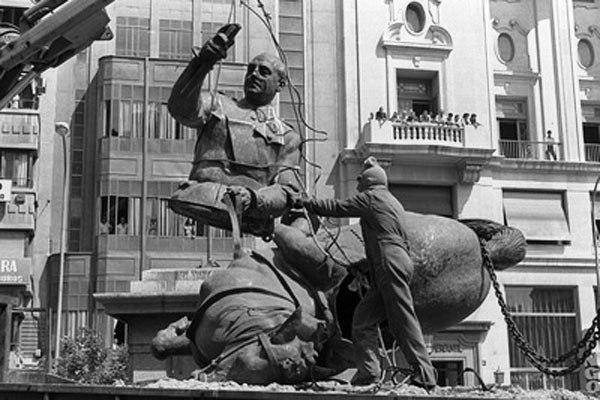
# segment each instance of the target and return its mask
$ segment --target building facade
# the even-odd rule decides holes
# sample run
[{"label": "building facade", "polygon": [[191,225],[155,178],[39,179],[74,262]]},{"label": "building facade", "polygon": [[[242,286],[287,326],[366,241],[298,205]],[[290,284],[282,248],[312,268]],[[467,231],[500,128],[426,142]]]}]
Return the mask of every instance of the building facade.
[{"label": "building facade", "polygon": [[[290,76],[300,94],[300,102],[284,89],[277,101],[281,117],[296,125],[294,107],[300,107],[308,124],[329,135],[300,126],[307,138],[304,155],[312,162],[303,165],[310,194],[343,197],[354,194],[355,178],[366,155],[375,155],[387,169],[391,189],[409,210],[458,218],[485,218],[522,229],[528,242],[527,257],[518,267],[498,273],[504,296],[520,327],[536,347],[551,354],[564,352],[578,340],[595,315],[595,285],[592,189],[600,171],[600,60],[599,0],[471,0],[457,4],[439,0],[359,0],[355,1],[273,0],[264,2],[289,64]],[[111,339],[114,324],[90,295],[97,292],[126,291],[145,269],[195,268],[210,259],[225,265],[232,250],[227,231],[210,230],[171,213],[165,201],[189,172],[195,138],[193,131],[176,123],[165,110],[171,86],[191,56],[190,46],[203,44],[226,21],[239,22],[243,27],[227,59],[211,73],[207,88],[239,96],[246,64],[253,55],[275,49],[264,26],[239,2],[224,0],[116,0],[108,9],[115,40],[97,43],[42,78],[45,92],[36,103],[37,109],[10,108],[0,113],[3,122],[0,143],[3,161],[0,179],[11,180],[12,190],[0,223],[0,242],[8,260],[21,260],[35,307],[55,308],[58,279],[56,254],[62,189],[62,152],[53,129],[55,121],[69,121],[71,128],[70,146],[68,246],[64,305],[64,333],[74,333],[78,326],[91,325]],[[431,354],[443,384],[474,383],[473,376],[460,376],[461,369],[471,366],[489,383],[497,371],[505,372],[505,381],[529,387],[583,387],[583,376],[548,379],[529,366],[512,341],[492,291],[482,306],[464,322],[432,337]],[[3,9],[3,20],[22,13],[12,0]],[[404,117],[414,111],[420,122]]]},{"label": "building facade", "polygon": [[[0,343],[3,353],[0,373],[4,374],[8,358],[4,352],[5,345],[13,351],[18,350],[26,361],[34,362],[48,346],[48,342],[38,336],[37,331],[47,331],[45,313],[39,311],[46,303],[46,289],[39,284],[44,281],[50,254],[59,252],[60,198],[60,185],[53,185],[54,173],[62,176],[63,154],[60,139],[55,133],[55,113],[56,71],[48,71],[37,79],[0,111],[0,217],[0,323],[3,332]],[[0,1],[0,23],[17,25],[23,11],[32,5],[27,1]],[[55,160],[59,160],[55,170]]]},{"label": "building facade", "polygon": [[[595,280],[592,213],[592,193],[599,170],[597,148],[600,75],[598,22],[600,2],[592,0],[544,1],[494,0],[462,2],[460,8],[453,2],[425,0],[364,1],[343,3],[342,19],[344,28],[345,136],[331,180],[339,197],[352,194],[362,158],[375,154],[387,168],[391,188],[409,210],[466,218],[485,218],[520,228],[528,241],[527,256],[519,266],[498,274],[509,307],[521,329],[537,349],[553,355],[565,352],[575,344],[595,316]],[[583,377],[547,378],[530,366],[511,339],[492,291],[483,305],[462,324],[433,336],[432,358],[445,382],[461,381],[456,372],[467,365],[479,371],[486,382],[494,382],[494,371],[505,372],[505,381],[529,387],[581,387]],[[428,110],[419,123],[389,120],[395,111],[402,118],[403,110],[414,110],[418,116]],[[459,115],[456,124],[435,122],[438,113]],[[375,114],[380,109],[388,115],[387,120]]]}]

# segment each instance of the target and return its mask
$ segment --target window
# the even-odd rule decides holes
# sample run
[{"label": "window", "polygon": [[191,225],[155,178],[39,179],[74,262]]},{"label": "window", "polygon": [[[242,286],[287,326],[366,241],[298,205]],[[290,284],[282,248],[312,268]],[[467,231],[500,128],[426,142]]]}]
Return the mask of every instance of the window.
[{"label": "window", "polygon": [[302,129],[296,125],[296,119],[294,109],[294,105],[303,110],[304,104],[304,40],[303,17],[303,4],[302,0],[281,0],[279,3],[279,41],[281,45],[288,62],[288,70],[290,79],[298,90],[300,94],[300,99],[295,98],[293,102],[287,86],[281,91],[279,105],[280,108],[279,113],[280,117],[292,125],[296,129]]},{"label": "window", "polygon": [[425,13],[421,4],[416,2],[412,2],[407,6],[405,14],[405,18],[407,26],[410,31],[414,33],[420,33],[424,29],[425,23]]},{"label": "window", "polygon": [[[187,237],[206,236],[207,229],[208,227],[191,219],[173,212],[168,206],[168,200],[159,198],[147,197],[146,216],[146,227],[148,236],[171,237],[177,236],[182,237]],[[222,238],[231,237],[232,232],[214,228],[212,230],[212,236],[216,238]]]},{"label": "window", "polygon": [[167,103],[150,102],[148,111],[149,121],[149,133],[147,137],[157,139],[173,139],[177,140],[192,139],[196,139],[196,130],[182,125],[173,118],[168,111],[167,107]]},{"label": "window", "polygon": [[506,225],[514,227],[521,230],[528,242],[566,242],[570,241],[570,233],[568,223],[568,219],[565,210],[563,198],[563,192],[539,192],[503,190],[503,201],[505,221]]},{"label": "window", "polygon": [[[144,126],[144,104],[143,99],[144,91],[143,86],[129,85],[122,84],[113,89],[116,93],[112,93],[116,97],[104,100],[104,136],[137,138],[142,137]],[[104,91],[110,93],[110,89]]]},{"label": "window", "polygon": [[0,7],[0,23],[9,23],[19,27],[19,22],[26,8],[11,7],[7,7],[3,6],[4,7]]},{"label": "window", "polygon": [[31,188],[33,185],[32,177],[33,155],[29,152],[10,150],[0,150],[0,179],[10,179],[15,187]]},{"label": "window", "polygon": [[150,18],[124,17],[117,17],[116,46],[116,54],[122,56],[129,56],[146,57],[150,56]]},{"label": "window", "polygon": [[425,79],[423,75],[416,77],[413,71],[397,70],[396,75],[398,111],[406,110],[407,111],[414,111],[416,115],[420,115],[425,111],[434,114],[437,110],[437,100],[438,94],[436,89],[438,86],[438,78],[436,73],[429,73],[430,76]]},{"label": "window", "polygon": [[585,153],[586,161],[600,162],[600,123],[583,123],[584,144],[585,148]]},{"label": "window", "polygon": [[416,212],[426,214],[432,214],[444,216],[452,218],[454,216],[453,207],[452,187],[448,186],[435,186],[413,185],[390,184],[390,191],[402,204],[404,208],[408,211]]},{"label": "window", "polygon": [[531,142],[529,139],[526,101],[522,100],[504,99],[497,99],[496,104],[496,111],[499,135],[500,139],[499,141],[500,153],[507,158],[539,159],[543,154],[545,149],[542,143]]},{"label": "window", "polygon": [[514,43],[511,36],[506,33],[501,33],[498,38],[497,44],[498,52],[499,57],[502,62],[507,63],[513,60],[515,54],[515,50]]},{"label": "window", "polygon": [[114,196],[101,196],[101,205],[99,227],[99,234],[103,235],[107,234],[128,235],[140,235],[140,223],[139,219],[140,213],[140,197]]},{"label": "window", "polygon": [[159,22],[159,57],[163,58],[178,59],[187,59],[191,58],[192,37],[192,21],[168,20],[161,19]]},{"label": "window", "polygon": [[[562,287],[534,287],[506,286],[506,297],[508,306],[515,319],[517,325],[533,347],[549,356],[554,356],[564,353],[573,347],[578,340],[577,325],[577,314],[575,306],[575,298],[573,289]],[[564,388],[574,390],[578,389],[578,374],[555,378],[546,376],[531,366],[526,358],[519,350],[509,331],[509,352],[511,372],[511,384],[518,385],[526,389],[551,389]]]},{"label": "window", "polygon": [[584,68],[588,68],[592,66],[594,62],[594,52],[593,47],[590,41],[586,39],[580,39],[577,46],[578,52],[578,58],[579,62]]}]

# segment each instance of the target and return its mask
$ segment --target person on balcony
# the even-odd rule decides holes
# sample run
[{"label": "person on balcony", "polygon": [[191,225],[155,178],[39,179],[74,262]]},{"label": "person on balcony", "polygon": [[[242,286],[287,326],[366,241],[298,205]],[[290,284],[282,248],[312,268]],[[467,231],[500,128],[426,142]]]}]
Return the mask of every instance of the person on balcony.
[{"label": "person on balcony", "polygon": [[482,125],[478,122],[477,121],[477,115],[473,113],[470,116],[469,121],[470,125],[474,126],[476,128]]},{"label": "person on balcony", "polygon": [[462,120],[459,114],[454,114],[454,117],[452,125],[456,126],[457,127],[462,127],[465,126],[461,124],[462,122]]},{"label": "person on balcony", "polygon": [[453,113],[448,113],[447,118],[445,122],[446,125],[452,125],[453,123]]},{"label": "person on balcony", "polygon": [[464,113],[462,116],[462,120],[461,122],[462,126],[465,126],[470,124],[469,117],[470,117],[469,113]]},{"label": "person on balcony", "polygon": [[547,145],[545,153],[547,161],[548,160],[552,160],[557,161],[557,156],[555,150],[555,142],[556,142],[554,137],[552,137],[552,131],[548,129],[547,133],[547,137],[546,135],[545,141]]},{"label": "person on balcony", "polygon": [[444,124],[444,112],[440,110],[436,115],[433,121],[439,125]]},{"label": "person on balcony", "polygon": [[387,115],[382,106],[381,106],[376,113],[375,117],[377,121],[378,121],[381,123],[385,122],[387,119]]},{"label": "person on balcony", "polygon": [[116,229],[116,234],[121,235],[126,235],[127,233],[127,227],[128,225],[125,217],[121,217],[119,220],[119,224],[118,222]]},{"label": "person on balcony", "polygon": [[110,223],[107,221],[106,217],[102,217],[102,218],[99,225],[99,233],[102,235],[108,235],[112,227]]}]

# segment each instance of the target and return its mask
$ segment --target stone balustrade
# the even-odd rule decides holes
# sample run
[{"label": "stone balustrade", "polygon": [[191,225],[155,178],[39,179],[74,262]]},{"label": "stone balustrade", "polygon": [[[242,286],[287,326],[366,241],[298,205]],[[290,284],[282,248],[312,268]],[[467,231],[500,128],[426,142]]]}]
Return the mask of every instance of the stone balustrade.
[{"label": "stone balustrade", "polygon": [[374,120],[367,123],[364,130],[364,143],[391,144],[416,144],[441,145],[455,147],[465,147],[465,128],[460,126],[423,122],[396,122],[386,121],[382,123]]}]

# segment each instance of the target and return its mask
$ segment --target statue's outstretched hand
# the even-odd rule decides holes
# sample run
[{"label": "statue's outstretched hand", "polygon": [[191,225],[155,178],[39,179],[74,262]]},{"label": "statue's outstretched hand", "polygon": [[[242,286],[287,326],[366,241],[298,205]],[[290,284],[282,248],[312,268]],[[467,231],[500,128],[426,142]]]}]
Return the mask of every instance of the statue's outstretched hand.
[{"label": "statue's outstretched hand", "polygon": [[241,29],[241,25],[234,23],[223,25],[220,29],[219,29],[214,37],[206,42],[201,50],[198,53],[197,49],[193,49],[195,56],[201,56],[203,51],[206,51],[216,55],[219,59],[223,59],[227,57],[227,51],[234,43],[234,39],[235,37]]}]

